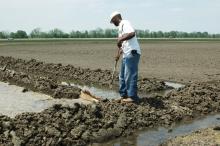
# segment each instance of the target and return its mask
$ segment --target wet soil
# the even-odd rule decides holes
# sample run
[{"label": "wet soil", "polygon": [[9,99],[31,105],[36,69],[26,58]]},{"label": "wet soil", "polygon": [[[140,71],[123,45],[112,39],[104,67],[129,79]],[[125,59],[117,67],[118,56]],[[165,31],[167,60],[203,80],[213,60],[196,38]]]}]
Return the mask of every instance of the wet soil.
[{"label": "wet soil", "polygon": [[197,114],[204,114],[217,111],[219,110],[219,106],[220,97],[219,92],[220,94],[220,81],[209,81],[211,82],[207,82],[193,83],[181,89],[181,88],[177,91],[173,91],[166,95],[165,97],[166,97],[175,102],[178,103],[178,106],[187,107],[195,112],[197,112]]},{"label": "wet soil", "polygon": [[161,144],[161,146],[167,146],[182,145],[199,146],[216,146],[220,145],[220,126],[215,126],[215,127],[204,129],[198,130],[194,132],[191,134],[184,136],[180,136],[168,141],[165,143]]},{"label": "wet soil", "polygon": [[[199,130],[207,128],[212,127],[215,125],[219,125],[220,124],[219,117],[220,119],[220,114],[209,114],[211,115],[199,117],[192,120],[182,121],[183,122],[173,124],[171,127],[162,127],[148,128],[143,130],[139,130],[130,136],[125,137],[121,137],[110,141],[103,144],[92,144],[92,146],[104,146],[102,145],[109,146],[157,146],[163,144],[169,140],[169,139],[173,139],[177,137],[183,136]],[[181,144],[172,144],[175,146],[179,146]],[[217,127],[219,126],[215,126],[215,128]]]},{"label": "wet soil", "polygon": [[[118,137],[130,135],[139,129],[160,126],[170,126],[174,123],[194,118],[203,115],[211,113],[220,112],[220,80],[207,82],[195,82],[177,90],[174,90],[164,96],[156,94],[142,98],[139,104],[123,103],[114,100],[110,101],[106,99],[97,103],[86,105],[76,103],[70,106],[57,104],[39,113],[25,113],[18,115],[14,118],[10,118],[6,116],[0,116],[0,145],[8,145],[12,144],[17,145],[76,145],[80,146],[87,145],[91,143],[97,143],[105,142]],[[105,84],[109,79],[105,71],[100,69],[95,70],[76,68],[70,65],[66,66],[59,64],[47,64],[33,60],[27,61],[19,59],[15,59],[10,57],[0,57],[0,66],[8,65],[7,68],[3,67],[0,72],[0,80],[28,88],[34,91],[40,92],[52,95],[56,98],[78,98],[80,89],[76,87],[60,85],[59,80],[78,79],[82,81],[95,82]],[[152,86],[159,82],[147,79],[142,79],[139,83],[139,89],[141,85]],[[153,89],[160,89],[156,84]],[[166,83],[160,82],[163,86],[163,90]],[[145,86],[143,88],[146,92],[147,88]]]},{"label": "wet soil", "polygon": [[[26,60],[11,58],[13,57],[8,57],[0,56],[0,66],[3,67],[7,65],[7,68],[13,70],[17,72],[21,72],[30,75],[35,75],[39,77],[47,77],[47,81],[48,80],[52,79],[57,81],[58,82],[66,81],[71,82],[71,81],[76,82],[78,82],[82,84],[91,84],[104,87],[109,88],[109,84],[111,80],[111,77],[112,71],[108,70],[102,70],[100,69],[92,70],[88,68],[84,69],[85,68],[76,67],[69,65],[64,66],[61,64],[46,63],[33,59],[26,61]],[[165,85],[165,82],[159,80],[140,77],[139,81],[138,82],[138,88],[140,92],[145,93],[149,93],[149,92],[165,90],[170,88],[169,86]],[[116,73],[115,78],[114,84],[113,85],[114,89],[118,89],[118,73]]]},{"label": "wet soil", "polygon": [[65,98],[74,99],[79,98],[80,93],[81,89],[78,88],[73,86],[68,86],[60,85],[55,79],[48,77],[44,77],[36,75],[27,74],[22,72],[17,72],[13,70],[9,70],[5,68],[3,68],[0,72],[0,80],[4,82],[8,82],[11,84],[17,85],[23,87],[25,87],[25,91],[24,89],[23,92],[30,90],[43,93],[45,94],[50,95],[55,98]]},{"label": "wet soil", "polygon": [[[87,145],[90,143],[104,142],[118,137],[130,135],[138,129],[149,127],[153,127],[161,125],[166,126],[171,126],[173,123],[188,119],[192,119],[200,115],[220,111],[220,100],[219,81],[218,84],[209,83],[197,84],[185,88],[177,92],[173,91],[170,95],[164,97],[156,95],[153,97],[147,97],[142,99],[139,105],[133,104],[120,103],[115,101],[110,101],[106,100],[96,104],[88,105],[73,104],[72,106],[55,105],[51,108],[47,109],[40,113],[25,113],[17,116],[13,119],[3,116],[1,118],[0,127],[1,145],[8,145],[11,143],[18,143],[22,145]],[[193,89],[199,89],[202,84],[201,92],[204,92],[203,97],[199,104],[194,104],[195,108],[191,108],[191,102],[182,102],[182,100],[173,100],[174,96],[178,99],[178,94],[182,95],[184,91],[195,93]],[[187,94],[190,101],[194,98],[193,94]],[[207,105],[206,103],[210,103],[209,110],[200,110],[202,109],[206,109]],[[214,93],[217,95],[210,98],[210,93]],[[199,84],[200,86],[194,86]],[[197,96],[198,99],[201,96]]]},{"label": "wet soil", "polygon": [[77,102],[77,103],[90,104],[91,102],[81,99],[82,98],[76,99],[56,98],[56,99],[44,94],[39,93],[35,92],[29,90],[25,92],[24,91],[26,88],[15,86],[17,85],[10,85],[7,83],[0,82],[0,114],[3,114],[13,118],[17,115],[26,112],[40,112],[50,107],[54,104],[72,105],[73,104]]}]

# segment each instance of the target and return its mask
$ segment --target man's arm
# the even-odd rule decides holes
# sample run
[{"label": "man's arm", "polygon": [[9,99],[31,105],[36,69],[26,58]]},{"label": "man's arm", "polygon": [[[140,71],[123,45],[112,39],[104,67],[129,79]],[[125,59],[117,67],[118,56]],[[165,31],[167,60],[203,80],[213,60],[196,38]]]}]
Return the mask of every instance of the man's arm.
[{"label": "man's arm", "polygon": [[123,53],[121,48],[118,48],[117,53],[115,57],[115,60],[118,61],[122,53]]},{"label": "man's arm", "polygon": [[119,48],[120,48],[123,42],[124,41],[128,40],[134,37],[135,36],[135,32],[131,32],[131,33],[124,34],[123,36],[118,38],[118,40],[117,44]]}]

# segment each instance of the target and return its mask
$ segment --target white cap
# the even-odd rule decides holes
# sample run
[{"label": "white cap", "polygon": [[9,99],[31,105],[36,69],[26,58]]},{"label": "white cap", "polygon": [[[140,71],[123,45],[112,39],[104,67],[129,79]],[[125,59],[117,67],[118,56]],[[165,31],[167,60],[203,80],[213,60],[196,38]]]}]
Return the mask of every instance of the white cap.
[{"label": "white cap", "polygon": [[113,23],[111,22],[112,20],[115,16],[121,14],[117,11],[113,12],[110,16],[110,23]]}]

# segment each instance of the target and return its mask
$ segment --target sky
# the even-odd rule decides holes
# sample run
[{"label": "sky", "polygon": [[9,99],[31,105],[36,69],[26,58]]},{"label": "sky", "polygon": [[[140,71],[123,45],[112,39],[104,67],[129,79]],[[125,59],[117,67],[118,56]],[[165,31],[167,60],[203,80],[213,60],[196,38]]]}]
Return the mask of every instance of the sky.
[{"label": "sky", "polygon": [[122,15],[123,19],[129,20],[135,29],[147,29],[153,31],[171,31],[173,30],[190,32],[199,31],[213,33],[220,33],[220,0],[0,0],[0,31],[10,31],[24,30],[28,32],[38,27],[42,29],[42,31],[47,31],[56,28],[58,28],[66,32],[69,32],[73,30],[89,30],[99,28],[114,28],[114,26],[109,23],[110,15],[113,11],[119,11]]}]

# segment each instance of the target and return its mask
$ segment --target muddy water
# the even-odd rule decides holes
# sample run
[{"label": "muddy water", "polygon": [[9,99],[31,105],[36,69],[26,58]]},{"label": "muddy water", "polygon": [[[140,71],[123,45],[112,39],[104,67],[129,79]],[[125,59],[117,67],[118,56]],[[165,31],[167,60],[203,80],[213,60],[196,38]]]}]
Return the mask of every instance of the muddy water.
[{"label": "muddy water", "polygon": [[18,114],[26,112],[40,112],[45,109],[52,106],[54,104],[72,104],[75,102],[81,102],[86,103],[88,102],[77,99],[72,100],[64,99],[54,99],[51,97],[46,95],[33,92],[30,91],[25,93],[22,92],[23,88],[16,86],[12,85],[8,85],[8,83],[6,83],[0,82],[0,114],[2,114],[6,115],[10,117],[13,117]]},{"label": "muddy water", "polygon": [[165,85],[172,87],[175,89],[178,89],[184,87],[185,85],[179,83],[169,82],[165,82]]},{"label": "muddy water", "polygon": [[216,125],[220,125],[220,119],[219,121],[220,115],[220,114],[215,114],[217,115],[211,115],[201,118],[195,120],[190,122],[183,123],[176,125],[171,128],[168,128],[160,127],[156,129],[150,129],[142,131],[140,131],[131,136],[124,138],[117,139],[113,141],[107,142],[109,143],[98,144],[94,144],[91,146],[103,146],[101,145],[110,146],[156,146],[166,141],[171,138],[175,138],[174,137],[188,134],[199,129],[207,128]]},{"label": "muddy water", "polygon": [[[12,85],[8,85],[8,83],[6,83],[0,82],[0,114],[8,115],[9,117],[13,117],[18,114],[26,112],[40,112],[47,108],[52,106],[54,104],[72,104],[75,102],[79,102],[88,103],[87,101],[83,101],[79,99],[70,100],[66,99],[55,99],[51,97],[46,95],[33,92],[30,91],[25,93],[22,92],[23,88],[16,86]],[[113,99],[119,98],[120,96],[117,91],[114,90],[97,88],[89,86],[83,86],[72,83],[71,86],[76,86],[82,89],[88,90],[93,94],[96,96],[104,98]],[[66,84],[64,81],[62,84]],[[177,83],[175,86],[179,86]]]},{"label": "muddy water", "polygon": [[[111,99],[116,99],[120,97],[120,94],[115,90],[103,88],[98,88],[91,86],[82,85],[75,83],[70,83],[71,86],[75,86],[81,89],[90,91],[93,95],[104,98]],[[165,84],[176,89],[183,87],[185,86],[182,84],[170,82],[165,82]],[[163,95],[170,91],[171,90],[165,90],[167,91],[162,91],[156,93],[159,93]],[[145,97],[147,95],[140,94],[139,96],[141,97]],[[60,83],[63,85],[69,85],[65,82]]]},{"label": "muddy water", "polygon": [[[111,99],[115,99],[120,97],[119,93],[116,91],[111,89],[101,88],[97,88],[92,86],[82,85],[75,83],[70,83],[71,86],[75,86],[83,90],[87,90],[91,92],[93,95],[104,98]],[[60,83],[63,85],[69,85],[65,82]]]}]

